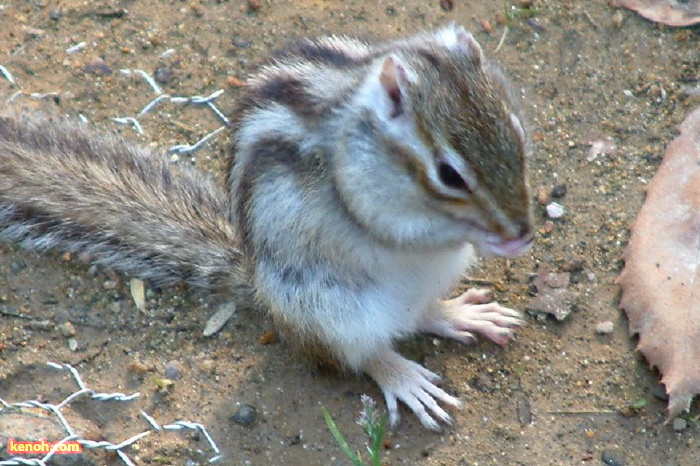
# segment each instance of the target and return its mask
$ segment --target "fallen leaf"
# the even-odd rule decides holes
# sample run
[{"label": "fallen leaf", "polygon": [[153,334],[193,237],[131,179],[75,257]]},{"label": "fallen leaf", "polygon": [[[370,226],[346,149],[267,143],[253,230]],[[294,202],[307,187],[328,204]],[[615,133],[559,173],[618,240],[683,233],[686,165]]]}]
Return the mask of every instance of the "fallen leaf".
[{"label": "fallen leaf", "polygon": [[236,309],[235,303],[232,301],[222,303],[215,313],[207,320],[203,334],[206,337],[212,336],[220,331],[235,313]]},{"label": "fallen leaf", "polygon": [[570,313],[574,301],[579,293],[569,290],[570,273],[541,272],[532,283],[537,289],[537,296],[531,299],[526,306],[527,311],[539,317],[546,317],[546,315],[551,315],[559,321],[566,319]]},{"label": "fallen leaf", "polygon": [[688,26],[700,23],[700,0],[689,0],[685,1],[671,0],[621,0],[619,5],[637,12],[646,18],[652,21],[662,23],[671,26]]},{"label": "fallen leaf", "polygon": [[580,142],[583,145],[591,147],[588,152],[587,159],[589,162],[595,160],[600,155],[613,155],[616,149],[615,144],[615,140],[610,136],[602,133],[596,130],[589,130],[583,137]]},{"label": "fallen leaf", "polygon": [[517,405],[516,412],[517,410],[517,416],[521,426],[526,426],[532,424],[532,412],[531,405],[530,401],[526,398],[522,398],[518,400]]},{"label": "fallen leaf", "polygon": [[693,397],[700,392],[700,310],[697,305],[700,300],[700,107],[692,112],[681,126],[681,133],[668,147],[662,163],[647,189],[647,197],[633,225],[631,238],[624,255],[625,266],[618,280],[622,290],[621,306],[629,318],[631,334],[639,334],[638,349],[643,353],[652,367],[657,367],[663,375],[661,380],[669,396],[669,414],[671,418],[688,409]]},{"label": "fallen leaf", "polygon": [[130,289],[133,300],[139,310],[144,311],[146,310],[145,284],[142,280],[134,278],[130,279]]}]

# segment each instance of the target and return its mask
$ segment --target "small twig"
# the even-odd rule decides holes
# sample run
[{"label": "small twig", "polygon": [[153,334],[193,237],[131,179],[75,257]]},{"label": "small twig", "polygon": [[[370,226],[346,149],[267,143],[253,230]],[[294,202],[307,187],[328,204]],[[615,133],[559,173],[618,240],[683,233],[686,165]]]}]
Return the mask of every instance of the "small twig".
[{"label": "small twig", "polygon": [[10,84],[14,85],[15,83],[14,77],[6,67],[2,65],[0,65],[0,72],[3,76]]},{"label": "small twig", "polygon": [[175,49],[171,48],[169,49],[168,49],[159,55],[158,58],[162,60],[168,58],[173,55],[174,55],[175,51]]},{"label": "small twig", "polygon": [[494,49],[494,53],[497,53],[501,48],[504,43],[504,42],[509,31],[509,29],[508,25],[505,25],[504,28],[503,33],[499,42],[495,50]]},{"label": "small twig", "polygon": [[59,94],[58,92],[54,92],[42,93],[35,92],[28,95],[30,96],[30,97],[38,100],[58,98]]},{"label": "small twig", "polygon": [[82,50],[86,47],[87,43],[85,42],[81,42],[68,48],[66,51],[67,54],[73,54],[78,52]]},{"label": "small twig", "polygon": [[0,315],[4,315],[4,316],[17,318],[27,320],[32,320],[32,317],[13,311],[6,310],[2,309],[0,309]]},{"label": "small twig", "polygon": [[583,12],[584,16],[596,30],[599,30],[600,29],[600,25],[592,18],[589,12],[585,11]]},{"label": "small twig", "polygon": [[547,412],[544,414],[557,415],[601,415],[618,414],[619,412],[615,410],[610,410],[588,411],[579,411],[574,410],[570,411],[553,411]]},{"label": "small twig", "polygon": [[494,282],[491,280],[482,279],[467,277],[462,278],[462,282],[473,285],[482,286],[494,286]]}]

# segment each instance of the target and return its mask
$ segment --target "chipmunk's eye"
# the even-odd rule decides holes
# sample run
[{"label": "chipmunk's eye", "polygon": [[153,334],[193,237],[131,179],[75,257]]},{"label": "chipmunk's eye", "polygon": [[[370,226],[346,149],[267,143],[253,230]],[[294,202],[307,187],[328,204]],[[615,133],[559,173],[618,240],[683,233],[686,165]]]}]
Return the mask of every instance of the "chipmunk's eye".
[{"label": "chipmunk's eye", "polygon": [[459,173],[449,164],[444,162],[440,162],[438,169],[438,173],[441,180],[445,185],[452,188],[457,189],[463,190],[468,192],[470,191],[465,181]]}]

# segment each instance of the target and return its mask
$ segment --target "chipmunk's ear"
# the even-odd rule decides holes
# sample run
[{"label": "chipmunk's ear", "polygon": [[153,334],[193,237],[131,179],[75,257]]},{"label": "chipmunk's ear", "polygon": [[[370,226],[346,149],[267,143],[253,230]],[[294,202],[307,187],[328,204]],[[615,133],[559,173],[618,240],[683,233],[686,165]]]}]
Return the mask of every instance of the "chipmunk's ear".
[{"label": "chipmunk's ear", "polygon": [[383,62],[379,77],[379,82],[387,102],[389,111],[387,116],[391,118],[396,118],[404,113],[406,104],[406,86],[411,82],[415,81],[406,66],[396,56],[389,56]]},{"label": "chipmunk's ear", "polygon": [[453,24],[437,32],[438,39],[452,52],[463,54],[470,58],[475,65],[480,66],[484,60],[484,55],[480,46],[471,33],[467,31],[460,25]]}]

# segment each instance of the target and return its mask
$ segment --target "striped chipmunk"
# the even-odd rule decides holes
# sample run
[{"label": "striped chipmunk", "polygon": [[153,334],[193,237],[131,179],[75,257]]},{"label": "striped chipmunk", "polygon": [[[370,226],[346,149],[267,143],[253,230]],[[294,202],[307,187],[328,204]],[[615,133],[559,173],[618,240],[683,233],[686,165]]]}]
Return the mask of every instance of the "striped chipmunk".
[{"label": "striped chipmunk", "polygon": [[521,323],[520,314],[491,301],[487,290],[470,290],[455,299],[441,301],[475,260],[476,255],[513,257],[526,251],[534,239],[526,171],[528,144],[518,101],[500,70],[486,58],[473,36],[458,25],[450,25],[439,30],[385,43],[372,43],[341,36],[306,40],[276,54],[251,77],[233,118],[233,145],[223,188],[195,170],[174,166],[161,156],[109,134],[96,133],[79,124],[6,110],[0,119],[0,238],[36,250],[56,249],[88,254],[95,262],[158,285],[183,282],[232,302],[249,299],[269,313],[283,335],[308,353],[321,354],[340,367],[370,376],[382,390],[393,426],[399,419],[398,400],[411,409],[425,427],[436,430],[451,420],[445,408],[459,406],[459,400],[438,386],[439,375],[398,354],[392,343],[419,333],[429,333],[470,343],[477,332],[502,345]]}]

